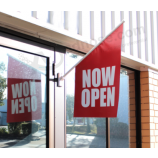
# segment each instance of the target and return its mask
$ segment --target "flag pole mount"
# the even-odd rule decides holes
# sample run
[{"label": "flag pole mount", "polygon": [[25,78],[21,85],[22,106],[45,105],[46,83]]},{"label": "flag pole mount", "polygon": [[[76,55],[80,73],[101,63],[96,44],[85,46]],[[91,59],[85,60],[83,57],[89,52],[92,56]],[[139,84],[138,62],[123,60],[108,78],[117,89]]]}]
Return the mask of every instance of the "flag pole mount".
[{"label": "flag pole mount", "polygon": [[57,82],[57,87],[62,87],[60,84],[60,78],[61,74],[59,73],[57,73],[57,78],[51,79],[48,80],[50,81]]},{"label": "flag pole mount", "polygon": [[[57,77],[53,79],[49,79],[49,81],[57,82],[57,87],[62,87],[60,83],[61,79],[60,81],[61,76],[60,78],[61,74],[62,73],[57,73]],[[55,76],[55,63],[52,63],[52,75]]]}]

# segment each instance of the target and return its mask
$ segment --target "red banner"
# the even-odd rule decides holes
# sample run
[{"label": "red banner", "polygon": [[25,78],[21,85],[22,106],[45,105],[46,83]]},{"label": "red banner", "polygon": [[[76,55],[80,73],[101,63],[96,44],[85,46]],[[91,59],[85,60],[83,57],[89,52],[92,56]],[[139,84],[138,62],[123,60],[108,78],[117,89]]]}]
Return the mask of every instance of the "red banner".
[{"label": "red banner", "polygon": [[7,83],[8,81],[7,104],[7,121],[8,123],[15,122],[29,121],[39,119],[41,119],[42,112],[41,108],[41,75],[39,71],[22,62],[19,61],[10,56],[8,56],[8,78]]},{"label": "red banner", "polygon": [[76,66],[75,73],[75,96],[74,113],[74,117],[117,117],[117,113],[119,97],[120,72],[121,52],[121,45],[123,28],[123,24],[122,24],[114,31],[100,44],[83,60]]}]

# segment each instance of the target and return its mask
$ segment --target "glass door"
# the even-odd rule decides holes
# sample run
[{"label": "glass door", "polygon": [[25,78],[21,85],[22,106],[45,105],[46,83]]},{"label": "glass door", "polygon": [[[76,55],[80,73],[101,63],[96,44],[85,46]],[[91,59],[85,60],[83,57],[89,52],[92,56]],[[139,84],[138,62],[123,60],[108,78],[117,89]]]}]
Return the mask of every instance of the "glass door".
[{"label": "glass door", "polygon": [[8,48],[0,46],[0,147],[7,148],[45,148],[47,143],[47,138],[48,116],[48,82],[49,74],[48,72],[49,62],[47,57],[35,54],[31,54],[21,51],[15,50]]}]

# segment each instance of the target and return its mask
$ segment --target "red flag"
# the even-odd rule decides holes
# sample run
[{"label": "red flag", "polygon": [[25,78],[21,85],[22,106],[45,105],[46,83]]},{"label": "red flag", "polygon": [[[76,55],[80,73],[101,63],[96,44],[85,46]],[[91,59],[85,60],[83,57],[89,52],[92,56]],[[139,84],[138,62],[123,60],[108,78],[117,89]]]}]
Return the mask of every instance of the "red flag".
[{"label": "red flag", "polygon": [[117,117],[117,113],[119,97],[120,72],[121,52],[121,46],[123,27],[123,23],[117,28],[106,38],[90,53],[76,66],[75,73],[75,94],[74,113],[74,117]]},{"label": "red flag", "polygon": [[14,122],[30,121],[32,120],[41,119],[41,111],[42,113],[41,106],[41,74],[39,71],[32,67],[22,62],[21,62],[14,58],[9,55],[8,58],[8,77],[7,84],[8,82],[7,97],[7,123]]}]

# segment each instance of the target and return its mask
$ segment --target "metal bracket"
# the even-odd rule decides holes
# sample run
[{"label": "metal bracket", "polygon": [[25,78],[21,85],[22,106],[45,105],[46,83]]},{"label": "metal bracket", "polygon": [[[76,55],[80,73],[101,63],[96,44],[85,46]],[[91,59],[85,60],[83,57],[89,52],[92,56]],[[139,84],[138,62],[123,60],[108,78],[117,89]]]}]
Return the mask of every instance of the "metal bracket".
[{"label": "metal bracket", "polygon": [[57,78],[51,79],[48,80],[50,81],[57,82],[57,87],[62,87],[60,84],[60,73],[57,73]]},{"label": "metal bracket", "polygon": [[[57,78],[51,79],[48,80],[50,81],[57,82],[57,87],[62,87],[60,84],[60,73],[57,73]],[[52,66],[52,75],[55,76],[55,63],[53,63]]]}]

